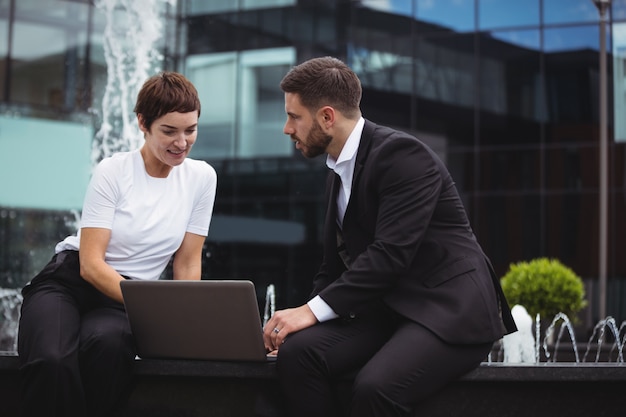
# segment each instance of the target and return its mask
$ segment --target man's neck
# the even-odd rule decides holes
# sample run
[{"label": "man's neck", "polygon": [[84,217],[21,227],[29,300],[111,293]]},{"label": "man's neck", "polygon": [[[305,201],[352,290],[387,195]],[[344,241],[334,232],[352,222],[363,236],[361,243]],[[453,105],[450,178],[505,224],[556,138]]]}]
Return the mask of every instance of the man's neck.
[{"label": "man's neck", "polygon": [[327,153],[334,159],[338,159],[344,146],[350,135],[354,129],[360,118],[360,116],[356,119],[344,119],[339,123],[334,126],[332,134],[333,139],[331,143],[327,149]]}]

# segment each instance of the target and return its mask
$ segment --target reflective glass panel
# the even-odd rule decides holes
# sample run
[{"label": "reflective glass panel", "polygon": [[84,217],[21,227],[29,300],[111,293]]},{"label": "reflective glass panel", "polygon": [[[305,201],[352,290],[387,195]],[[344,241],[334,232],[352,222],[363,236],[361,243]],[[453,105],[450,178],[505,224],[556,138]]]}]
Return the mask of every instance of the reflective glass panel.
[{"label": "reflective glass panel", "polygon": [[540,30],[502,30],[500,31],[496,31],[490,32],[490,35],[505,42],[506,44],[513,45],[538,51],[540,50]]},{"label": "reflective glass panel", "polygon": [[571,129],[573,134],[567,135],[564,134],[557,138],[560,142],[570,142],[565,145],[558,144],[545,150],[545,186],[549,189],[558,190],[581,191],[589,190],[598,186],[598,181],[599,175],[597,166],[597,162],[599,158],[598,149],[595,143],[582,145]]},{"label": "reflective glass panel", "polygon": [[72,110],[77,106],[87,109],[88,103],[84,103],[81,92],[84,84],[85,56],[88,37],[86,32],[89,5],[74,2],[58,1],[41,2],[32,0],[16,2],[15,21],[13,33],[10,101],[17,103],[44,106],[56,109]]},{"label": "reflective glass panel", "polygon": [[512,149],[509,147],[501,147],[494,149],[490,149],[479,152],[480,186],[480,190],[501,190],[505,191],[524,190],[532,190],[539,191],[541,182],[541,156],[538,148],[522,148]]},{"label": "reflective glass panel", "polygon": [[615,141],[622,142],[626,142],[626,113],[626,23],[613,23],[612,33],[613,35],[612,42],[613,88],[614,110],[614,135]]},{"label": "reflective glass panel", "polygon": [[295,63],[295,50],[291,48],[242,52],[240,66],[241,87],[238,96],[239,102],[238,109],[238,142],[237,157],[290,156],[293,152],[293,143],[283,132],[283,128],[286,118],[284,107],[284,93],[280,90],[279,85],[282,78]]},{"label": "reflective glass panel", "polygon": [[490,257],[497,275],[502,276],[508,269],[512,260],[528,260],[543,255],[542,227],[543,221],[542,199],[539,193],[527,192],[510,192],[506,193],[485,193],[475,197],[470,204],[474,208],[473,224],[474,230],[486,254]]},{"label": "reflective glass panel", "polygon": [[282,7],[295,4],[297,0],[240,0],[242,5],[242,9],[252,9],[267,8]]},{"label": "reflective glass panel", "polygon": [[626,0],[612,0],[612,18],[614,21],[621,20],[625,20],[626,18]]},{"label": "reflective glass panel", "polygon": [[410,16],[413,15],[413,3],[417,0],[362,0],[361,2],[363,6],[369,8],[389,13],[404,15]]},{"label": "reflective glass panel", "polygon": [[[577,51],[582,54],[587,49],[599,50],[599,30],[597,25],[587,25],[585,26],[563,27],[564,28],[546,29],[544,32],[544,51],[547,53],[552,53],[570,51]],[[609,44],[607,41],[607,48]]]},{"label": "reflective glass panel", "polygon": [[8,22],[9,10],[9,0],[0,0],[0,102],[5,100],[5,85],[6,81],[5,79],[7,72],[7,60],[9,32],[8,34],[9,26]]},{"label": "reflective glass panel", "polygon": [[544,33],[544,44],[545,80],[547,111],[549,125],[547,141],[560,141],[564,140],[573,141],[592,141],[595,139],[586,130],[580,129],[581,124],[597,124],[598,100],[598,48],[599,38],[597,25],[590,25],[547,29]]},{"label": "reflective glass panel", "polygon": [[[0,196],[0,207],[29,208],[56,210],[81,210],[91,168],[91,140],[93,136],[93,129],[91,125],[64,121],[56,121],[25,117],[6,116],[0,115],[0,178],[11,179],[3,184]],[[28,155],[23,158],[15,158],[15,149],[18,142],[21,155]],[[44,169],[53,165],[54,169]]]},{"label": "reflective glass panel", "polygon": [[296,0],[209,0],[185,0],[187,13],[189,15],[197,15],[249,9],[269,8],[282,7],[295,4]]},{"label": "reflective glass panel", "polygon": [[[545,103],[540,72],[540,30],[511,30],[509,31],[495,31],[480,37],[481,65],[480,75],[481,85],[481,107],[495,115],[485,113],[483,117],[483,124],[487,121],[496,118],[495,114],[507,114],[515,117],[509,119],[508,123],[516,123],[516,128],[508,126],[512,133],[507,135],[508,143],[515,142],[526,143],[539,141],[538,126],[537,122],[545,119]],[[489,143],[493,140],[489,136],[484,138]]]},{"label": "reflective glass panel", "polygon": [[591,251],[595,252],[598,248],[590,242],[597,242],[598,230],[598,192],[562,192],[545,195],[545,218],[549,220],[549,224],[544,229],[545,248],[542,256],[558,259],[582,277],[597,276],[597,261],[590,262],[590,257],[595,260],[596,253],[590,254]]},{"label": "reflective glass panel", "polygon": [[437,24],[450,29],[461,32],[473,30],[475,25],[475,13],[474,0],[417,0],[416,17],[419,20]]},{"label": "reflective glass panel", "polygon": [[594,21],[598,21],[598,10],[591,0],[543,0],[544,14],[544,24],[563,23],[572,23]]},{"label": "reflective glass panel", "polygon": [[192,157],[210,160],[224,158],[242,158],[265,156],[287,156],[292,154],[293,150],[291,141],[281,133],[285,121],[284,106],[284,96],[279,87],[279,82],[288,70],[295,62],[295,54],[292,48],[266,49],[265,50],[197,55],[188,57],[186,67],[188,76],[198,89],[203,107],[199,122],[199,137],[192,151]]},{"label": "reflective glass panel", "polygon": [[539,8],[540,0],[528,0],[524,1],[516,0],[478,0],[479,10],[479,29],[481,30],[494,28],[539,25],[540,21],[540,17]]},{"label": "reflective glass panel", "polygon": [[237,69],[236,54],[232,53],[224,53],[189,56],[186,61],[186,75],[194,84],[198,91],[202,106],[198,129],[198,138],[192,149],[191,157],[201,159],[209,159],[231,157],[235,152],[236,80]]}]

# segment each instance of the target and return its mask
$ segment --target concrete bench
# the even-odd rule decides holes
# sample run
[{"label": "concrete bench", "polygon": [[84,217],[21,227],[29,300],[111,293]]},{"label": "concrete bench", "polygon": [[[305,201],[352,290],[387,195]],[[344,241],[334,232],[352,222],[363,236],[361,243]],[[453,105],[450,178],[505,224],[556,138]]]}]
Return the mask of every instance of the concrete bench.
[{"label": "concrete bench", "polygon": [[[626,363],[562,363],[556,362],[536,365],[492,363],[484,363],[477,369],[465,375],[419,406],[413,416],[515,417],[568,416],[620,416],[624,414],[623,396],[626,391]],[[280,399],[277,395],[277,383],[274,363],[246,363],[176,360],[138,360],[136,368],[136,385],[125,408],[117,417],[209,417],[280,416]],[[17,394],[18,362],[14,353],[0,354],[0,407],[3,416],[17,416]],[[340,389],[349,390],[349,380],[339,382]]]}]

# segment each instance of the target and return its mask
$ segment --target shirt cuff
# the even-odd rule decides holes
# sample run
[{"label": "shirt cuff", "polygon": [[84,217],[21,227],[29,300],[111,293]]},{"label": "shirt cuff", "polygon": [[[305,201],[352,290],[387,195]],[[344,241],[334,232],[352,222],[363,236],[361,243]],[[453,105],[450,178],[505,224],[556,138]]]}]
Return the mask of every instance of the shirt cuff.
[{"label": "shirt cuff", "polygon": [[307,304],[319,322],[322,322],[334,319],[339,317],[325,301],[318,295],[311,299]]}]

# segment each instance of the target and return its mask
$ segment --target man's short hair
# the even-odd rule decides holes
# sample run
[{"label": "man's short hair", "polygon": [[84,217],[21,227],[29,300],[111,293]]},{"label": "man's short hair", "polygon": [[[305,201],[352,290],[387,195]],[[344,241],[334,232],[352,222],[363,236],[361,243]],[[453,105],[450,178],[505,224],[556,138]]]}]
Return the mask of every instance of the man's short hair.
[{"label": "man's short hair", "polygon": [[337,58],[327,56],[308,60],[292,68],[281,81],[280,86],[284,92],[297,94],[303,106],[313,112],[326,105],[332,106],[349,118],[356,118],[360,113],[360,104],[362,93],[362,88],[359,78],[347,65]]}]

